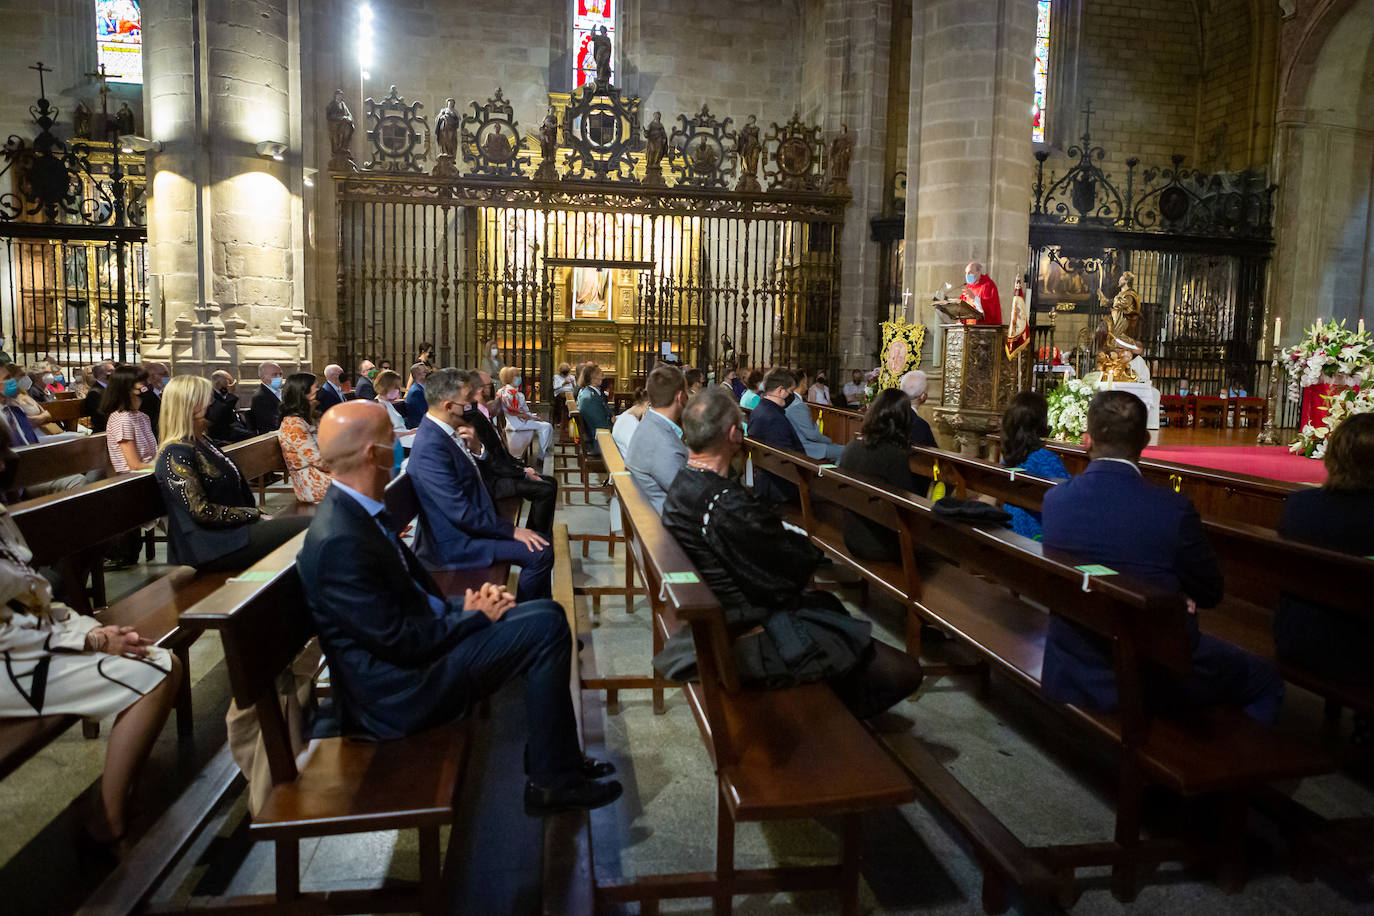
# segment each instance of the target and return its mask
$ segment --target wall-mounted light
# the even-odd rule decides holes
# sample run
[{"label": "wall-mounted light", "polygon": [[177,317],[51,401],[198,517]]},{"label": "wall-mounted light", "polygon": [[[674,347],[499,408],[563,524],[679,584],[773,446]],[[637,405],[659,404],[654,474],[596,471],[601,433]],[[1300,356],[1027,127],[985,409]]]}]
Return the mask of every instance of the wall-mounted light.
[{"label": "wall-mounted light", "polygon": [[118,141],[120,145],[120,151],[125,154],[153,152],[162,152],[163,144],[159,141],[152,140],[148,138],[132,134],[118,135]]},{"label": "wall-mounted light", "polygon": [[361,78],[365,80],[370,79],[370,71],[374,38],[373,17],[373,12],[369,3],[359,3],[358,12],[359,20],[357,36],[357,52]]},{"label": "wall-mounted light", "polygon": [[303,167],[303,183],[305,187],[313,188],[315,185],[315,177],[318,172],[318,168],[308,167]]},{"label": "wall-mounted light", "polygon": [[288,147],[285,142],[279,141],[268,140],[260,142],[256,145],[256,151],[259,156],[268,157],[276,161],[283,161]]}]

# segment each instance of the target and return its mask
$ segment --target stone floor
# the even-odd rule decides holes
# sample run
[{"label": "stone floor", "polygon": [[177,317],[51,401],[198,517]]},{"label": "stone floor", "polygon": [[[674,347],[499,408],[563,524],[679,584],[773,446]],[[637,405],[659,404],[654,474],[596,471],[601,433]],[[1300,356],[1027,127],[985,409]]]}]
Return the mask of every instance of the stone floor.
[{"label": "stone floor", "polygon": [[[967,684],[938,678],[882,719],[880,728],[893,742],[922,741],[1026,843],[1067,843],[1110,838],[1112,761],[1039,702],[1011,683],[995,679],[988,699],[977,700]],[[589,750],[615,761],[626,791],[620,803],[592,814],[595,867],[601,876],[709,869],[714,861],[713,775],[696,727],[680,694],[670,692],[665,715],[654,716],[647,692],[622,694],[619,714],[607,715],[600,695],[585,693]],[[489,720],[481,723],[448,856],[451,912],[531,914],[539,911],[540,824],[520,813],[523,710],[518,684],[496,696]],[[76,861],[69,833],[100,770],[104,745],[73,730],[0,784],[0,913],[70,913],[103,876],[104,870]],[[1252,820],[1250,880],[1241,894],[1225,895],[1210,876],[1169,865],[1146,877],[1137,902],[1125,907],[1112,899],[1105,871],[1082,874],[1075,913],[1226,914],[1271,913],[1374,913],[1374,887],[1328,869],[1304,886],[1287,877],[1284,846],[1265,822]],[[863,902],[868,913],[979,913],[980,869],[946,823],[918,803],[866,819]],[[192,654],[196,719],[195,739],[179,743],[172,728],[165,729],[144,780],[143,805],[150,819],[178,794],[223,741],[227,685],[219,644],[212,634],[197,643]],[[170,902],[194,894],[271,891],[271,849],[248,843],[243,801],[230,798],[164,886],[159,898]],[[372,887],[386,878],[415,878],[418,867],[413,837],[392,832],[313,841],[301,847],[305,889]],[[606,598],[590,629],[591,645],[583,661],[606,673],[647,673],[650,651],[647,605],[641,598],[631,616],[620,598]],[[838,847],[833,825],[811,822],[740,826],[736,860],[739,867],[826,861]],[[1296,789],[1300,800],[1326,815],[1374,816],[1373,782],[1339,775],[1308,781]],[[833,895],[737,898],[740,914],[809,914],[834,912]],[[609,560],[603,544],[592,544],[589,558],[573,558],[577,584],[621,582],[623,550]],[[1296,734],[1319,735],[1320,707],[1314,698],[1293,690],[1282,723]],[[881,636],[896,645],[901,621],[897,606],[854,607],[855,589],[839,591],[854,610],[873,619]],[[558,512],[573,532],[606,530],[606,509],[574,505]],[[129,592],[158,566],[110,577],[111,596]],[[709,901],[665,903],[665,913],[709,913]],[[1049,912],[1044,905],[1013,898],[1013,908],[1022,913]],[[1173,806],[1161,797],[1159,814]]]}]

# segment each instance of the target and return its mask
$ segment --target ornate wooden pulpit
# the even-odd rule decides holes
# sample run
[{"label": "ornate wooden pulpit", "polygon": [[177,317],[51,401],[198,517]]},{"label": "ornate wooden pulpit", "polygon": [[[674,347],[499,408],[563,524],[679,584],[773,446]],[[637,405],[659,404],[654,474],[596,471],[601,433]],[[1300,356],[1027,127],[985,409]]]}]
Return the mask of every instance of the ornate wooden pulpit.
[{"label": "ornate wooden pulpit", "polygon": [[1029,386],[1031,363],[1030,347],[1024,348],[1011,359],[1005,353],[1006,326],[947,324],[940,327],[944,345],[944,381],[941,401],[934,411],[938,423],[954,433],[960,450],[972,454],[981,453],[988,434],[999,432],[1001,416],[1014,393]]}]

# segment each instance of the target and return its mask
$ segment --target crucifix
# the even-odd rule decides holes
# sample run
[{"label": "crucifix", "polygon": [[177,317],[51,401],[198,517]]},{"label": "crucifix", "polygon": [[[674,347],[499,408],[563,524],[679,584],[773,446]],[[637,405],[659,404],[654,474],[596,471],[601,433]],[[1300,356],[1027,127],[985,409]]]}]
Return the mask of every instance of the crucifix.
[{"label": "crucifix", "polygon": [[34,65],[27,69],[33,69],[38,72],[40,79],[40,98],[45,98],[46,94],[45,91],[43,74],[47,72],[53,72],[51,68],[47,68],[40,60]]},{"label": "crucifix", "polygon": [[1087,141],[1090,137],[1090,124],[1093,111],[1091,99],[1087,99],[1085,106],[1081,111],[1085,114],[1085,127],[1084,140]]},{"label": "crucifix", "polygon": [[99,80],[99,92],[101,103],[101,110],[102,118],[107,121],[108,117],[107,98],[109,91],[107,80],[106,65],[101,62],[97,71],[89,72],[83,75]]},{"label": "crucifix", "polygon": [[908,312],[911,296],[911,292],[909,288],[904,290],[902,297],[902,312],[904,319],[911,320],[908,316]]}]

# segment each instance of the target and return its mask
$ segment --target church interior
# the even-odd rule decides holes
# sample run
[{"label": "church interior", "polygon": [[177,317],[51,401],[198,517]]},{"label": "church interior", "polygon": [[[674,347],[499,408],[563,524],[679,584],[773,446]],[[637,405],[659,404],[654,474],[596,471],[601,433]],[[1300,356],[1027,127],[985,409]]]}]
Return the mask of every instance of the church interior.
[{"label": "church interior", "polygon": [[[552,0],[8,0],[0,15],[11,45],[0,71],[0,374],[17,472],[0,529],[0,593],[20,567],[0,636],[9,682],[0,695],[0,897],[4,913],[884,913],[1374,913],[1374,603],[1374,438],[1374,255],[1374,0]],[[455,705],[446,726],[390,740],[344,734],[357,686],[332,657],[303,547],[321,523],[286,444],[293,379],[321,492],[348,474],[324,415],[373,398],[394,418],[395,466],[378,524],[407,510],[391,540],[462,610],[465,587],[527,589],[521,558],[432,567],[423,548],[432,495],[403,464],[433,425],[484,480],[490,452],[549,485],[551,592],[572,634],[567,689],[585,762],[609,761],[622,794],[610,805],[529,815],[535,675],[512,668],[504,688]],[[733,613],[617,431],[642,437],[655,410],[672,425],[685,474],[705,466],[689,419],[723,389],[745,410],[721,472],[815,568],[760,562],[756,582],[793,579],[879,643],[925,675],[881,714],[859,717],[834,678],[749,678],[752,639],[784,640],[771,621],[804,616],[785,596],[758,627]],[[45,712],[43,683],[64,664],[51,639],[38,663],[21,654],[19,630],[63,625],[32,602],[47,591],[99,627],[133,626],[183,680],[132,693],[168,696],[128,800],[127,832],[93,839],[84,817],[106,805],[127,707]],[[212,447],[263,521],[300,520],[295,539],[213,574],[188,561],[163,467],[183,376],[214,400],[181,434],[199,438],[221,400],[236,434]],[[1283,703],[1267,720],[1239,701],[1170,708],[1163,683],[1212,676],[1198,646],[1218,644],[1265,667]],[[1059,550],[1049,521],[1067,492],[1105,462],[1124,461],[1185,520],[1162,536],[1131,479]],[[1143,554],[1181,536],[1218,572],[1212,601],[1181,571],[1166,590],[1102,546],[1120,526]],[[1055,628],[1071,627],[1105,659],[1110,709],[1053,696]],[[848,456],[876,438],[892,390],[903,395],[902,487],[858,472]],[[147,401],[161,391],[163,440],[118,438],[107,382],[123,372]],[[1340,620],[1315,657],[1290,655],[1283,628],[1299,605]],[[479,409],[499,437],[481,452],[446,415],[453,368],[473,375],[454,417]],[[1112,458],[1106,404],[1144,422],[1140,448]],[[1291,516],[1320,493],[1333,513],[1324,540],[1295,535]],[[536,530],[534,503],[506,519],[509,492],[481,495],[506,532]],[[1031,466],[1012,419],[1036,403],[1032,440],[1062,474]],[[792,450],[766,439],[773,397],[799,432]],[[697,655],[689,678],[667,678],[662,660],[685,641]],[[856,524],[892,543],[882,560],[856,554]],[[364,568],[364,541],[325,564]],[[282,429],[257,423],[263,397]]]}]

